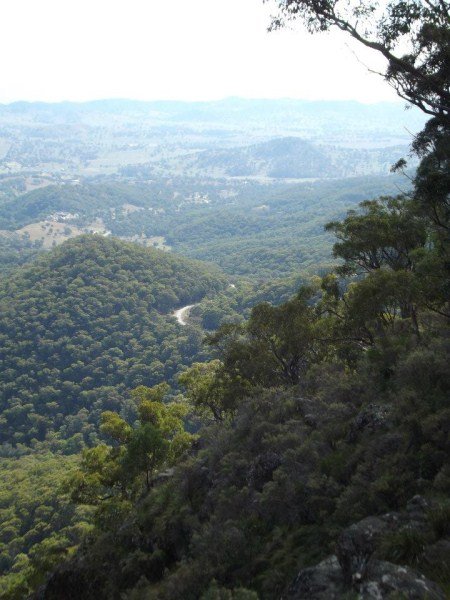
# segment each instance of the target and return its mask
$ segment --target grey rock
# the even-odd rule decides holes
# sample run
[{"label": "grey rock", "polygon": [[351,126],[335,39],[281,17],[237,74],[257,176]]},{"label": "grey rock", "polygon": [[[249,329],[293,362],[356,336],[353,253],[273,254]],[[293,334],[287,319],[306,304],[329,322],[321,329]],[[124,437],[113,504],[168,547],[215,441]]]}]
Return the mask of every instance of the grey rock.
[{"label": "grey rock", "polygon": [[377,517],[368,517],[357,523],[351,526],[342,533],[338,541],[336,551],[337,556],[346,585],[361,581],[364,577],[370,560],[376,549],[376,545],[381,535],[387,531],[389,526],[387,521]]},{"label": "grey rock", "polygon": [[422,496],[417,495],[410,499],[407,504],[406,509],[408,517],[411,521],[422,522],[426,520],[426,513],[431,507],[430,503]]},{"label": "grey rock", "polygon": [[366,431],[372,433],[384,429],[389,428],[391,424],[390,415],[392,408],[386,405],[370,404],[360,411],[353,421],[350,428],[349,437],[348,435],[350,441],[355,440],[361,432]]},{"label": "grey rock", "polygon": [[[388,513],[378,517],[368,517],[345,529],[339,537],[336,547],[336,555],[330,556],[316,566],[302,569],[288,590],[286,600],[333,600],[339,598],[345,599],[378,600],[397,598],[404,598],[410,600],[445,600],[446,596],[438,585],[408,567],[376,559],[375,554],[383,537],[390,532],[402,530],[406,528],[426,533],[430,526],[426,519],[430,506],[426,499],[418,495],[409,501],[405,511]],[[443,539],[431,545],[425,546],[423,558],[433,568],[445,574],[450,567],[450,540]]]},{"label": "grey rock", "polygon": [[424,497],[416,494],[413,498],[408,501],[406,509],[410,514],[411,512],[425,513],[430,508],[430,504]]},{"label": "grey rock", "polygon": [[358,589],[359,598],[366,600],[381,600],[393,597],[407,598],[409,600],[445,600],[447,595],[433,582],[409,568],[410,567],[395,565],[385,561],[372,560],[366,573],[366,579],[361,584]]},{"label": "grey rock", "polygon": [[336,556],[330,556],[316,566],[304,569],[299,573],[289,589],[285,600],[298,600],[302,599],[321,600],[333,600],[341,598],[345,592],[344,580],[342,575],[342,571]]},{"label": "grey rock", "polygon": [[247,477],[248,484],[256,490],[261,491],[265,483],[271,480],[273,472],[281,465],[281,459],[280,455],[272,451],[270,451],[258,456],[250,466]]},{"label": "grey rock", "polygon": [[387,600],[395,598],[404,598],[410,600],[446,600],[446,595],[435,583],[407,567],[396,565],[385,561],[371,560],[366,567],[364,574],[364,580],[359,582],[355,581],[349,587],[345,582],[342,570],[336,556],[331,556],[314,567],[302,569],[288,591],[285,600],[335,600],[339,599],[370,600]]}]

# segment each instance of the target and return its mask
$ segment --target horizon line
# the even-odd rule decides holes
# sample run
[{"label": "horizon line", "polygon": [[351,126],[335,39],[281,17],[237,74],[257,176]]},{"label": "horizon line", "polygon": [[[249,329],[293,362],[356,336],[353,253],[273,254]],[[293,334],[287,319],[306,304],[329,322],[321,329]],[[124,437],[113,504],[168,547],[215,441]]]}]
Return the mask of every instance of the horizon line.
[{"label": "horizon line", "polygon": [[400,105],[404,102],[401,99],[366,102],[355,99],[310,99],[286,96],[274,97],[255,97],[235,96],[231,95],[215,99],[196,100],[178,99],[166,99],[162,98],[156,99],[143,99],[127,97],[111,97],[95,98],[84,100],[71,100],[67,99],[61,100],[30,100],[22,99],[4,102],[0,100],[0,106],[5,107],[20,104],[31,104],[51,105],[74,104],[79,105],[100,102],[130,102],[144,104],[166,103],[196,104],[210,104],[231,101],[236,101],[253,102],[257,101],[274,102],[281,101],[300,102],[312,104],[325,103],[352,103],[371,106],[385,104],[395,104]]}]

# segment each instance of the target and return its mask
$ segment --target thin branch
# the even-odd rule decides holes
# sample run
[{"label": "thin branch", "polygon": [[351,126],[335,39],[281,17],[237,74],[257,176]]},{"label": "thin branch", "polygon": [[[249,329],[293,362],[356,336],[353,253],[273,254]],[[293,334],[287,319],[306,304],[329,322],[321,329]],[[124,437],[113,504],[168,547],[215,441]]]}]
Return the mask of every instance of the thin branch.
[{"label": "thin branch", "polygon": [[408,73],[419,80],[427,84],[431,91],[444,98],[449,102],[449,106],[444,106],[443,109],[450,112],[450,94],[434,83],[430,76],[424,75],[422,72],[407,61],[393,54],[387,47],[380,43],[367,39],[360,34],[355,27],[345,20],[341,18],[333,11],[328,12],[324,9],[323,16],[328,19],[341,30],[349,33],[352,37],[365,46],[377,51],[381,54],[393,65],[397,66],[404,72]]}]

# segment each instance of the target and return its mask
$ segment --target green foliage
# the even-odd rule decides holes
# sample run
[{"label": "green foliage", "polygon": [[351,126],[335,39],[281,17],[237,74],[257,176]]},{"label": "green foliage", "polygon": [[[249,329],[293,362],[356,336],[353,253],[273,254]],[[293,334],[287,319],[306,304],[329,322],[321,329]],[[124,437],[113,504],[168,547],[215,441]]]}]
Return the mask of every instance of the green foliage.
[{"label": "green foliage", "polygon": [[[224,280],[216,271],[168,254],[97,236],[84,236],[68,242],[0,285],[0,344],[3,361],[0,428],[3,441],[14,444],[47,441],[70,452],[79,450],[98,441],[97,425],[101,411],[133,410],[125,391],[142,384],[152,385],[173,377],[182,366],[188,366],[195,358],[204,356],[200,330],[188,326],[182,333],[171,313],[176,307],[197,301],[207,294],[224,287]],[[60,444],[59,439],[71,441]]]},{"label": "green foliage", "polygon": [[[413,495],[426,494],[432,508],[421,529],[408,524],[384,538],[378,551],[384,558],[411,564],[448,586],[448,506],[436,502],[450,492],[448,294],[448,111],[443,110],[414,143],[423,157],[412,195],[368,201],[327,227],[338,236],[334,256],[343,262],[336,272],[302,287],[293,298],[284,298],[292,281],[259,290],[261,303],[250,309],[250,297],[259,293],[243,284],[224,291],[224,278],[188,261],[95,237],[77,239],[15,275],[0,288],[5,317],[1,331],[5,361],[2,422],[6,454],[24,454],[26,443],[33,447],[45,444],[73,453],[83,449],[78,467],[69,473],[65,490],[52,489],[62,505],[45,502],[37,507],[20,495],[12,511],[5,501],[1,566],[8,572],[1,584],[8,599],[26,596],[64,556],[69,560],[49,581],[50,597],[61,597],[72,584],[80,597],[172,600],[282,598],[297,572],[332,553],[341,528],[365,516],[401,510]],[[282,207],[275,197],[261,210],[261,198],[211,214],[194,206],[173,224],[174,205],[163,214],[157,226],[174,236],[168,241],[224,263],[231,272],[250,272],[249,258],[262,246],[257,272],[265,277],[279,266],[280,276],[291,274],[295,261],[280,233],[291,239],[299,217],[306,221],[305,202],[314,201],[314,190],[299,203],[295,192]],[[393,3],[377,35],[394,44],[412,22],[420,53],[410,57],[409,71],[423,72],[427,58],[436,58],[439,69],[445,61],[437,46],[426,46],[439,28],[435,19],[428,28],[416,22],[430,13],[425,6],[412,15],[409,3]],[[207,338],[216,358],[208,363],[199,348],[200,331],[191,325],[183,336],[170,313],[176,306],[195,301],[218,289],[231,298],[222,308],[212,299],[194,315],[212,329],[225,315],[225,323]],[[285,16],[306,16],[312,28],[328,29],[336,13],[320,13],[342,5],[301,1],[280,4]],[[436,74],[419,83],[407,77],[390,55],[388,78],[401,86],[407,80],[410,94],[424,93],[429,108],[441,93],[425,86]],[[95,530],[78,552],[79,534],[88,528],[66,496],[68,489],[72,501],[93,507]],[[185,431],[190,409],[199,414],[203,425],[197,437]],[[178,368],[187,398],[172,398],[170,384]],[[369,19],[373,6],[348,7],[349,15]],[[275,252],[265,232],[279,216]],[[336,206],[350,201],[334,181]],[[154,214],[140,224],[145,231],[155,227]],[[314,220],[307,230],[308,243],[319,223]],[[44,198],[43,206],[30,202],[37,212],[49,210]],[[28,219],[31,206],[24,206],[21,218]],[[300,256],[303,266],[315,257]],[[240,267],[232,264],[241,252]],[[226,253],[237,237],[234,252]],[[106,198],[98,199],[106,212]]]},{"label": "green foliage", "polygon": [[126,476],[132,479],[137,475],[144,472],[146,476],[146,485],[149,490],[152,476],[164,463],[167,458],[168,452],[168,444],[159,429],[150,423],[145,423],[135,430],[129,440],[126,446],[126,454],[124,454],[122,461],[123,468]]},{"label": "green foliage", "polygon": [[83,451],[79,469],[72,474],[68,482],[72,500],[79,503],[99,506],[96,515],[96,523],[103,529],[131,507],[130,501],[140,494],[144,483],[147,491],[152,487],[154,476],[164,467],[169,467],[177,463],[181,457],[190,448],[195,437],[184,430],[184,418],[188,409],[182,402],[164,402],[164,397],[169,390],[167,384],[160,384],[152,388],[138,387],[133,392],[133,396],[138,403],[139,420],[133,428],[116,413],[109,411],[102,414],[101,431],[113,439],[114,445],[110,446],[103,444]]},{"label": "green foliage", "polygon": [[201,417],[218,421],[223,420],[226,414],[233,412],[234,404],[228,405],[227,400],[229,400],[227,393],[226,375],[223,371],[223,365],[219,360],[215,360],[208,363],[195,363],[178,377],[178,382],[186,388],[186,397],[195,412]]},{"label": "green foliage", "polygon": [[430,510],[428,517],[436,536],[439,538],[447,536],[450,534],[450,503],[443,503],[437,507]]},{"label": "green foliage", "polygon": [[332,222],[326,225],[326,229],[333,232],[339,241],[334,244],[333,250],[334,256],[343,259],[346,263],[337,270],[344,274],[351,274],[355,272],[369,272],[384,267],[388,267],[394,271],[403,270],[412,270],[414,265],[413,251],[425,245],[427,237],[425,223],[415,214],[411,200],[406,197],[399,196],[395,198],[385,197],[377,200],[367,201],[360,204],[360,211],[351,210],[342,222]]},{"label": "green foliage", "polygon": [[221,588],[217,585],[217,582],[213,582],[205,593],[202,595],[200,600],[258,600],[258,596],[255,592],[241,588],[232,590]]},{"label": "green foliage", "polygon": [[[278,189],[260,189],[250,194],[248,190],[239,190],[238,200],[227,206],[218,206],[213,213],[209,207],[198,207],[190,209],[181,222],[168,216],[161,223],[159,231],[165,235],[170,245],[178,252],[190,257],[209,261],[219,265],[227,273],[253,279],[265,280],[296,275],[310,271],[315,274],[322,268],[329,268],[332,263],[329,257],[333,239],[323,228],[328,221],[341,217],[346,210],[367,198],[373,198],[384,193],[395,193],[395,183],[393,179],[356,178],[351,180],[323,181],[313,184],[301,184]],[[262,205],[267,206],[267,210],[259,210]]]},{"label": "green foliage", "polygon": [[[106,597],[120,590],[133,599],[280,597],[300,567],[310,565],[330,553],[341,527],[367,515],[399,510],[413,495],[427,490],[430,496],[449,492],[448,435],[448,323],[445,315],[447,298],[427,289],[430,276],[446,279],[434,256],[445,248],[429,234],[430,221],[414,222],[414,242],[392,248],[393,236],[383,231],[383,223],[411,208],[409,200],[398,199],[386,209],[386,201],[370,204],[379,222],[367,225],[367,204],[336,226],[347,246],[342,272],[355,271],[355,258],[373,245],[378,264],[366,263],[368,273],[346,283],[333,274],[302,288],[293,298],[274,306],[265,301],[251,309],[247,322],[227,322],[208,338],[219,358],[209,362],[196,362],[181,371],[178,381],[186,390],[186,401],[170,402],[170,387],[162,381],[150,388],[139,384],[130,394],[130,402],[120,415],[114,404],[101,414],[100,433],[110,442],[83,451],[79,468],[69,476],[72,501],[95,507],[96,537],[83,549]],[[410,563],[426,572],[426,548],[447,531],[445,509],[429,517],[434,538],[406,528],[385,539],[380,552],[390,560]],[[71,550],[66,537],[45,541],[42,553],[19,554],[8,577],[13,591],[33,580],[33,573],[42,574]],[[193,446],[194,437],[185,431],[185,419],[192,408],[203,421],[198,445]],[[235,287],[238,307],[245,307],[248,292]],[[444,560],[432,576],[446,585]],[[428,244],[423,246],[422,227],[427,230]],[[281,297],[283,286],[272,292]],[[5,536],[16,534],[6,527]]]},{"label": "green foliage", "polygon": [[[276,307],[266,302],[253,307],[247,322],[227,323],[207,337],[220,358],[208,363],[195,363],[178,377],[189,403],[204,417],[197,450],[184,455],[168,476],[157,478],[137,504],[130,506],[127,525],[145,533],[164,558],[150,582],[143,566],[138,584],[130,583],[121,567],[126,547],[118,546],[109,558],[118,570],[114,589],[124,590],[132,598],[232,598],[240,591],[267,599],[282,596],[299,569],[330,555],[341,528],[369,515],[401,510],[413,495],[426,493],[431,501],[450,490],[448,423],[449,358],[447,299],[436,295],[430,307],[426,277],[446,278],[441,269],[421,273],[420,263],[445,247],[432,237],[430,220],[413,222],[413,241],[392,246],[392,232],[383,232],[383,224],[412,209],[408,199],[396,199],[387,211],[385,201],[371,205],[380,221],[367,227],[367,205],[363,205],[361,214],[351,213],[336,229],[342,232],[348,252],[341,272],[355,270],[355,256],[367,258],[361,248],[373,247],[378,264],[367,262],[367,274],[346,283],[330,273],[316,286],[301,288],[297,295]],[[97,473],[112,473],[108,459],[119,468],[132,447],[136,453],[131,462],[143,472],[157,469],[161,441],[153,428],[174,432],[157,410],[168,388],[162,387],[135,390],[140,418],[135,446],[130,445],[134,434],[109,413],[103,421],[117,441],[116,447],[88,450],[97,461],[97,451],[106,456],[105,466],[95,467]],[[384,539],[379,551],[383,558],[413,565],[445,585],[449,584],[444,553],[448,511],[430,513],[427,532],[406,526]],[[108,581],[108,571],[102,570],[109,538],[118,534],[110,519],[102,534],[85,552],[94,561],[101,581]],[[116,497],[124,497],[127,482],[120,476],[114,480]],[[428,565],[430,551],[438,554],[438,569]],[[133,552],[145,552],[145,540],[132,545]],[[410,226],[403,218],[400,230]],[[423,246],[423,230],[429,242]],[[358,221],[355,231],[348,225]]]},{"label": "green foliage", "polygon": [[417,106],[427,114],[449,123],[450,99],[448,80],[450,35],[448,28],[448,3],[431,0],[431,2],[416,2],[412,0],[392,0],[381,7],[371,0],[366,0],[359,5],[350,6],[339,0],[327,0],[323,2],[315,0],[278,0],[279,11],[272,24],[273,28],[278,28],[293,20],[300,19],[306,26],[310,32],[322,32],[335,28],[339,29],[362,45],[381,55],[387,61],[384,76],[400,97]]},{"label": "green foliage", "polygon": [[23,226],[46,218],[53,213],[63,211],[79,215],[78,219],[73,220],[73,224],[80,225],[88,223],[96,217],[104,217],[109,216],[111,208],[117,208],[128,202],[140,205],[148,190],[144,190],[139,186],[127,186],[116,183],[108,183],[99,185],[70,186],[66,185],[54,185],[34,190],[22,195],[20,202],[14,197],[1,204],[0,209],[0,223],[3,229],[16,229]]},{"label": "green foliage", "polygon": [[41,242],[32,242],[25,236],[20,236],[11,232],[4,232],[0,234],[0,276],[4,277],[9,275],[14,269],[30,262],[36,257],[41,249]]},{"label": "green foliage", "polygon": [[224,325],[216,333],[209,336],[209,343],[217,347],[225,347],[223,354],[223,377],[227,378],[234,389],[232,393],[240,398],[253,389],[283,384],[298,385],[312,362],[319,362],[326,355],[325,347],[320,343],[317,318],[314,309],[310,304],[313,290],[305,287],[294,298],[279,306],[273,306],[268,303],[259,304],[252,309],[248,322],[244,325]]},{"label": "green foliage", "polygon": [[[400,176],[360,177],[329,181],[324,180],[293,185],[279,182],[268,185],[257,181],[201,178],[143,176],[143,183],[133,181],[139,174],[134,172],[132,181],[127,183],[114,181],[88,182],[77,185],[49,186],[20,195],[20,203],[15,196],[0,205],[0,229],[8,229],[8,238],[15,229],[47,218],[53,213],[61,211],[79,215],[69,222],[82,229],[92,230],[94,219],[101,219],[113,235],[142,241],[142,237],[164,236],[169,247],[182,255],[215,263],[228,273],[254,280],[270,280],[276,277],[291,277],[307,270],[314,272],[331,264],[330,253],[333,238],[322,228],[326,222],[340,217],[345,211],[366,198],[373,198],[381,194],[395,193],[399,184],[409,187],[409,182]],[[196,203],[191,199],[197,194],[208,199],[208,204]],[[129,212],[123,208],[128,204],[139,208],[135,212]],[[352,152],[360,159],[360,150]]]},{"label": "green foliage", "polygon": [[380,550],[381,554],[387,559],[394,563],[407,564],[416,567],[420,560],[425,548],[427,541],[427,537],[422,533],[414,529],[405,528],[397,532],[391,534],[383,539]]},{"label": "green foliage", "polygon": [[[256,388],[250,398],[239,400],[232,419],[217,420],[202,430],[200,450],[179,464],[171,476],[157,481],[140,503],[132,509],[128,520],[153,539],[164,556],[164,573],[155,582],[132,585],[132,597],[167,599],[177,597],[233,597],[240,586],[262,598],[279,597],[301,567],[310,565],[332,552],[335,539],[342,527],[368,515],[398,510],[415,494],[425,489],[429,495],[440,494],[439,474],[448,464],[448,439],[438,431],[446,431],[448,384],[442,384],[442,341],[427,337],[423,330],[419,347],[413,333],[414,344],[402,347],[387,384],[369,352],[361,352],[357,368],[349,370],[343,361],[327,358],[308,368],[299,394],[299,387],[288,382],[278,389],[273,387],[279,376],[274,372],[270,391]],[[386,538],[380,550],[382,557],[401,564],[406,562],[427,573],[424,557],[425,547],[446,533],[446,514],[433,512],[435,537],[407,528]],[[209,365],[194,365],[185,380],[204,402],[216,376],[224,388],[233,389],[232,375],[238,375],[242,363],[234,363],[227,384],[223,379],[227,362]],[[422,387],[409,380],[408,371],[418,359],[418,352],[429,353],[426,369],[428,379]],[[88,553],[100,568],[108,541],[101,536]],[[446,578],[442,569],[432,577],[445,584]],[[118,588],[128,590],[130,585],[119,575]],[[374,342],[380,354],[386,350]]]},{"label": "green foliage", "polygon": [[69,503],[64,488],[65,477],[77,468],[79,458],[54,455],[47,453],[30,455],[12,459],[0,458],[0,596],[6,600],[19,600],[29,595],[44,579],[46,574],[74,550],[84,535],[90,531],[91,511],[87,508],[78,507]]}]

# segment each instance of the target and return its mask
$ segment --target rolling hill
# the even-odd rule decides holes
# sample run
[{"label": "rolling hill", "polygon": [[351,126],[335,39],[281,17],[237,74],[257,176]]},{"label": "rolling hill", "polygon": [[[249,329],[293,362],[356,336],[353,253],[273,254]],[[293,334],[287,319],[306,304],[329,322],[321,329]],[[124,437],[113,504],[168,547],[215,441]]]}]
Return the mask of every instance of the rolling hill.
[{"label": "rolling hill", "polygon": [[2,366],[0,431],[2,440],[13,445],[58,438],[67,440],[64,450],[71,451],[95,441],[97,420],[102,410],[124,408],[123,391],[142,384],[153,385],[172,376],[181,368],[202,354],[201,332],[193,328],[181,329],[171,314],[175,308],[198,301],[206,295],[223,289],[226,281],[220,272],[202,264],[156,250],[143,248],[114,239],[97,236],[80,236],[60,246],[0,284],[0,350]]},{"label": "rolling hill", "polygon": [[315,143],[298,137],[290,136],[277,138],[251,145],[232,148],[212,149],[164,160],[159,163],[159,167],[167,171],[176,170],[201,176],[269,178],[274,179],[314,179],[335,178],[387,174],[394,163],[409,152],[407,145],[400,145],[376,148],[348,148]]}]

